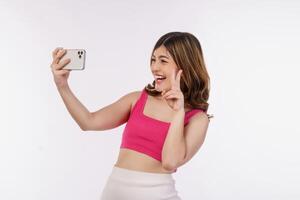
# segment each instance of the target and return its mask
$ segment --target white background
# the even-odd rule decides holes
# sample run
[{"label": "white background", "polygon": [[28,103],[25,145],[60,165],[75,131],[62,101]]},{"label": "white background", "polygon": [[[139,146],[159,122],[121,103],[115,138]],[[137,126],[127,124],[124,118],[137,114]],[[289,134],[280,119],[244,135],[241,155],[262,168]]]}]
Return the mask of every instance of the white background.
[{"label": "white background", "polygon": [[293,200],[300,199],[299,116],[299,88],[300,2],[295,0],[278,1],[223,1],[219,0],[185,1],[140,1],[136,0],[120,1],[70,1],[62,0],[32,1],[0,0],[0,52],[1,58],[0,89],[1,93],[0,106],[0,199],[7,200],[25,199],[30,200],[97,200],[117,158],[124,126],[102,132],[92,131],[83,132],[69,114],[55,86],[50,68],[52,50],[56,47],[73,48],[83,48],[87,50],[86,70],[71,72],[69,79],[70,87],[78,99],[91,111],[97,110],[113,102],[131,91],[140,90],[153,80],[149,63],[151,50],[160,36],[171,31],[181,31],[193,33],[201,43],[207,68],[211,78],[210,106],[208,112],[216,117],[211,120],[205,142],[194,158],[174,174],[177,189],[183,200],[242,200],[264,199],[281,200]]}]

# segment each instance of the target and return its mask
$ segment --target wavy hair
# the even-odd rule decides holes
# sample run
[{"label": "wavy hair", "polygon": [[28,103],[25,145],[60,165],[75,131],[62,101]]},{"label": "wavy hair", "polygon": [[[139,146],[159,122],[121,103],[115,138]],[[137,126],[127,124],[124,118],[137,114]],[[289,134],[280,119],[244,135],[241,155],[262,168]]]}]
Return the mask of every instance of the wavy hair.
[{"label": "wavy hair", "polygon": [[[206,68],[200,43],[196,37],[190,33],[186,32],[169,32],[159,38],[154,47],[152,51],[152,55],[154,51],[162,45],[165,47],[172,57],[176,64],[178,68],[183,70],[180,82],[180,88],[183,93],[184,97],[185,106],[195,109],[202,109],[206,114],[209,106],[208,99],[209,99],[210,85],[210,78]],[[146,86],[144,88],[148,94],[152,96],[156,96],[161,94],[161,92],[155,89],[155,79],[153,83]],[[208,115],[209,120],[214,115]],[[151,63],[151,57],[150,59],[150,65]]]}]

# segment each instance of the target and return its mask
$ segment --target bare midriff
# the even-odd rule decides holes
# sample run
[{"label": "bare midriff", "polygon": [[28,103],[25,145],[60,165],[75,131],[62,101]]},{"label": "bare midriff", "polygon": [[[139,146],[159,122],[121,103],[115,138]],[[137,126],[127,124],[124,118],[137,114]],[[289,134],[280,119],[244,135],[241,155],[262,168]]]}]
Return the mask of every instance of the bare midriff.
[{"label": "bare midriff", "polygon": [[[168,174],[175,172],[175,170],[173,171],[169,171],[163,168],[161,162],[145,154],[141,153],[140,152],[125,148],[120,148],[118,159],[116,163],[115,162],[115,166],[122,168],[139,171],[154,173],[170,173]],[[153,97],[149,96],[148,102],[150,102],[150,103],[154,100]],[[152,116],[155,114],[148,112],[151,113],[146,115],[148,116]],[[190,110],[188,107],[185,111]],[[168,112],[164,112],[162,113],[166,113]],[[131,111],[132,113],[132,108]]]},{"label": "bare midriff", "polygon": [[126,169],[140,171],[154,173],[173,173],[173,171],[169,171],[163,168],[161,162],[149,156],[139,152],[129,149],[124,148],[120,148],[120,150],[117,162],[116,161],[115,166]]}]

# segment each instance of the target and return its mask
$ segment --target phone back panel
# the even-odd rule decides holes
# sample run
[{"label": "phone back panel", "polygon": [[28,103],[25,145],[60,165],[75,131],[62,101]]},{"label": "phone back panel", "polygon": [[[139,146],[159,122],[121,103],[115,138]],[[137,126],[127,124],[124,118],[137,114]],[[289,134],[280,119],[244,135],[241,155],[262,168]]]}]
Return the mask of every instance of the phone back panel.
[{"label": "phone back panel", "polygon": [[79,70],[83,70],[85,67],[85,63],[86,51],[83,49],[65,49],[67,50],[66,54],[61,58],[64,59],[69,59],[71,60],[70,63],[69,63],[62,68],[64,69]]}]

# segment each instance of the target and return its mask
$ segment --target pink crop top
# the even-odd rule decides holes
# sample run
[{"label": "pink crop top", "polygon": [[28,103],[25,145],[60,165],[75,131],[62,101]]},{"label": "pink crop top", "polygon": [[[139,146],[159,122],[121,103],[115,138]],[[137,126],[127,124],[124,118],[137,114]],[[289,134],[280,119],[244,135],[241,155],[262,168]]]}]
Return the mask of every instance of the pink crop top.
[{"label": "pink crop top", "polygon": [[[143,110],[144,112],[144,107],[146,103],[148,95],[144,88],[139,98],[133,108],[129,118],[123,132],[122,138],[122,142],[120,148],[125,148],[129,149],[134,150],[147,155],[161,162],[161,155],[164,142],[168,132],[169,127],[171,123],[158,120],[148,116],[144,115]],[[188,123],[190,118],[195,114],[203,110],[199,109],[194,109],[185,113],[184,126]],[[174,172],[178,171],[176,169]]]}]

